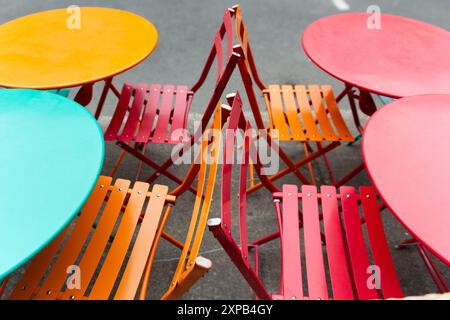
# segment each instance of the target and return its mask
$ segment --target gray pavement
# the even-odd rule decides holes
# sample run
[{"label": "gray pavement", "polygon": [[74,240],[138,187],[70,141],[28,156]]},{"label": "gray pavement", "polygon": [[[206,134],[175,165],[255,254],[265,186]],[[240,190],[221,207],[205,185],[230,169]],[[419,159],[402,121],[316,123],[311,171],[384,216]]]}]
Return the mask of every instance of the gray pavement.
[{"label": "gray pavement", "polygon": [[[226,7],[233,5],[236,1],[215,0],[203,1],[140,0],[118,1],[68,1],[64,0],[28,1],[22,0],[10,1],[0,0],[0,23],[27,14],[47,9],[66,7],[72,4],[83,6],[103,6],[114,7],[138,13],[151,21],[157,27],[159,34],[159,45],[151,57],[135,68],[116,78],[115,83],[120,86],[126,81],[134,83],[147,82],[193,84],[197,78],[211,45],[214,33]],[[323,72],[310,62],[302,50],[299,41],[302,31],[311,23],[321,17],[340,12],[338,8],[340,1],[324,0],[242,0],[241,4],[255,57],[261,76],[266,83],[328,83],[334,85],[337,91],[342,87],[340,83]],[[252,292],[212,235],[206,232],[202,248],[203,255],[213,261],[213,269],[185,295],[185,299],[252,299]],[[405,231],[389,212],[385,211],[383,217],[390,246],[402,286],[407,295],[435,292],[435,288],[420,258],[414,249],[396,250],[393,245],[408,238]],[[365,11],[370,4],[378,4],[383,12],[392,13],[420,19],[450,30],[448,15],[450,11],[450,2],[445,0],[437,1],[399,0],[386,1],[364,0],[345,0],[351,11]],[[269,192],[262,190],[249,197],[248,210],[251,237],[272,232],[276,229],[275,215]],[[149,298],[159,298],[169,284],[168,269],[176,267],[178,251],[162,242],[155,261]],[[269,288],[275,292],[278,284],[279,268],[278,244],[274,242],[261,249],[262,278]],[[167,226],[168,231],[182,238],[192,207],[192,194],[186,194],[180,198]],[[337,172],[342,174],[361,161],[359,144],[350,147],[345,146],[332,153],[331,159]],[[211,77],[209,83],[199,91],[194,100],[190,117],[190,124],[201,115],[209,97],[211,82]],[[128,155],[118,173],[120,177],[133,179],[137,162]],[[115,145],[108,143],[103,173],[108,174],[119,151]],[[210,217],[218,217],[220,210],[220,175],[216,187]],[[148,150],[156,160],[163,161],[170,153],[169,147],[152,147]],[[111,116],[116,102],[112,98],[107,101],[107,105],[100,121],[104,129]],[[296,159],[302,158],[302,148],[292,143],[287,149],[289,154]],[[323,162],[318,161],[315,166],[322,184],[327,182]],[[244,90],[235,76],[225,92]],[[370,183],[366,175],[362,173],[351,185],[366,185]],[[352,125],[349,108],[345,102],[341,105],[345,119]],[[449,282],[450,272],[443,264],[437,263]],[[283,183],[297,183],[296,179],[289,176],[284,179]],[[13,276],[12,286],[24,270],[20,269]],[[187,168],[179,167],[174,170],[183,175]],[[160,183],[171,183],[161,178]]]}]

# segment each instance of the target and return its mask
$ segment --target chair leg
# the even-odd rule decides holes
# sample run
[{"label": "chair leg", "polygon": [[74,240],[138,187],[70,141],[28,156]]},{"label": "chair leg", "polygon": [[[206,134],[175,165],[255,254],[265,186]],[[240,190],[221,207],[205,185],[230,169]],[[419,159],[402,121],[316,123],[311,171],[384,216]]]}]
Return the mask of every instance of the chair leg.
[{"label": "chair leg", "polygon": [[[326,153],[325,152],[322,156],[323,159],[325,163],[325,165],[327,169],[330,180],[330,182],[332,185],[336,184],[336,182],[333,170],[332,169],[331,164]],[[322,143],[319,141],[316,142],[318,150],[320,150],[324,147],[322,147]]]},{"label": "chair leg", "polygon": [[193,285],[209,271],[212,266],[211,261],[203,257],[197,257],[197,258],[194,264],[190,269],[185,272],[186,273],[178,283],[172,284],[169,290],[163,295],[162,300],[175,300],[181,298],[183,294],[187,292]]},{"label": "chair leg", "polygon": [[419,243],[416,247],[428,270],[436,286],[440,293],[444,293],[449,292],[449,289],[444,279],[437,268],[437,267],[424,247],[420,244]]},{"label": "chair leg", "polygon": [[232,261],[241,273],[254,292],[260,299],[269,300],[272,298],[271,297],[264,287],[264,286],[255,271],[248,262],[242,258],[241,251],[239,247],[235,242],[231,235],[227,234],[222,227],[221,223],[221,219],[218,218],[214,219],[209,219],[208,224],[209,229],[222,246]]},{"label": "chair leg", "polygon": [[0,298],[2,297],[7,285],[9,278],[10,277],[7,277],[2,280],[0,280]]},{"label": "chair leg", "polygon": [[112,83],[113,77],[106,79],[104,85],[95,113],[95,119],[97,119],[98,120],[102,111],[104,105]]},{"label": "chair leg", "polygon": [[[312,165],[312,162],[309,162],[307,165],[310,176],[311,182],[314,185],[316,185],[316,181]],[[303,142],[304,151],[305,155],[305,157],[309,157],[309,150],[311,150],[311,148],[307,142]]]}]

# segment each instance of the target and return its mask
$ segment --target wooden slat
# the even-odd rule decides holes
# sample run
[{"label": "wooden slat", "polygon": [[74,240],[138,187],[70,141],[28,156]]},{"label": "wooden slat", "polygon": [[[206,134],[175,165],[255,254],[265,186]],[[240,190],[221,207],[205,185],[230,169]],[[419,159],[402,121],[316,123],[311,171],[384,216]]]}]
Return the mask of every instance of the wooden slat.
[{"label": "wooden slat", "polygon": [[290,85],[283,85],[282,87],[283,97],[285,105],[286,116],[288,120],[290,130],[291,130],[293,139],[299,141],[305,141],[306,137],[303,131],[303,128],[299,118],[298,110],[296,104],[294,94],[294,88]]},{"label": "wooden slat", "polygon": [[129,104],[132,94],[134,87],[130,84],[124,84],[122,91],[119,98],[119,101],[109,125],[104,135],[105,141],[112,141],[117,138],[125,116],[128,109]]},{"label": "wooden slat", "polygon": [[324,104],[321,94],[320,89],[318,85],[309,85],[308,88],[309,93],[314,109],[315,114],[320,128],[322,132],[322,136],[329,141],[338,141],[339,139],[335,133],[333,128],[328,118]]},{"label": "wooden slat", "polygon": [[140,118],[145,98],[147,91],[147,86],[144,84],[139,84],[134,93],[134,98],[131,109],[128,116],[126,123],[123,130],[118,139],[122,141],[127,142],[132,141],[139,126]]},{"label": "wooden slat", "polygon": [[322,85],[321,88],[329,113],[336,129],[338,131],[339,137],[342,141],[350,142],[355,141],[347,126],[344,119],[341,114],[333,93],[331,86],[327,85]]},{"label": "wooden slat", "polygon": [[165,85],[163,88],[162,98],[159,110],[159,114],[156,125],[152,140],[153,143],[164,143],[168,132],[168,126],[172,109],[172,103],[174,95],[174,85]]},{"label": "wooden slat", "polygon": [[40,252],[35,256],[22,277],[15,287],[9,299],[12,300],[21,300],[30,299],[35,292],[37,291],[37,287],[45,272],[49,267],[51,262],[54,258],[70,226],[68,226],[47,246]]},{"label": "wooden slat", "polygon": [[370,187],[360,187],[361,202],[363,210],[369,239],[375,264],[379,267],[381,273],[380,275],[381,288],[384,298],[400,298],[404,296],[397,276],[392,258],[389,249],[380,215],[376,194],[374,189]]},{"label": "wooden slat", "polygon": [[339,209],[336,194],[336,188],[331,186],[321,186],[321,198],[323,217],[324,229],[328,261],[333,297],[334,299],[343,300],[353,299],[354,297],[352,285],[345,247]]},{"label": "wooden slat", "polygon": [[134,299],[136,293],[146,264],[155,239],[156,232],[159,224],[164,207],[166,197],[168,190],[168,186],[154,185],[152,191],[152,195],[150,199],[142,222],[130,256],[120,282],[119,286],[115,295],[115,299]]},{"label": "wooden slat", "polygon": [[296,85],[295,88],[296,96],[299,107],[302,120],[306,130],[306,136],[308,140],[315,141],[322,141],[322,136],[319,131],[316,125],[314,117],[311,111],[311,107],[309,101],[308,95],[305,86],[300,85]]},{"label": "wooden slat", "polygon": [[61,299],[80,299],[83,297],[103,254],[107,244],[112,234],[113,229],[119,216],[130,186],[130,181],[127,180],[117,179],[107,201],[102,214],[98,222],[93,235],[80,261],[79,265],[82,275],[81,288],[73,290],[66,289]]},{"label": "wooden slat", "polygon": [[328,293],[323,256],[319,212],[316,186],[302,185],[302,199],[304,234],[304,240],[306,264],[308,289],[308,296],[312,299],[328,299]]},{"label": "wooden slat", "polygon": [[102,175],[99,179],[84,207],[77,221],[75,226],[51,270],[45,280],[38,292],[37,297],[39,299],[54,299],[60,295],[60,290],[65,283],[68,275],[66,272],[67,267],[74,264],[79,255],[88,236],[91,231],[96,218],[105,198],[112,180],[110,177],[103,177]]},{"label": "wooden slat", "polygon": [[149,97],[147,101],[138,133],[135,138],[135,142],[148,142],[153,128],[157,112],[158,106],[159,98],[161,94],[161,84],[151,84],[149,91]]},{"label": "wooden slat", "polygon": [[170,131],[169,138],[169,142],[176,144],[181,142],[185,138],[184,129],[184,123],[187,110],[187,96],[188,88],[185,86],[177,86],[176,93],[175,104],[173,113],[172,118]]},{"label": "wooden slat", "polygon": [[368,275],[367,270],[370,264],[369,258],[361,226],[356,194],[353,187],[341,187],[340,190],[343,214],[343,218],[346,234],[347,245],[354,282],[358,297],[358,298],[363,300],[370,299],[378,299],[378,291],[368,288],[367,283]]},{"label": "wooden slat", "polygon": [[271,110],[273,123],[275,129],[279,130],[279,140],[290,140],[291,137],[288,131],[287,125],[285,120],[285,116],[283,108],[283,104],[281,94],[280,87],[277,85],[269,85],[269,93]]},{"label": "wooden slat", "polygon": [[302,274],[299,232],[298,201],[298,190],[296,185],[283,185],[283,202],[282,229],[281,242],[283,263],[282,261],[283,294],[285,299],[303,299]]},{"label": "wooden slat", "polygon": [[137,182],[133,185],[133,189],[122,217],[120,224],[103,265],[89,295],[89,299],[97,299],[104,300],[109,298],[115,282],[117,278],[131,241],[140,216],[143,210],[143,206],[149,186],[147,183]]}]

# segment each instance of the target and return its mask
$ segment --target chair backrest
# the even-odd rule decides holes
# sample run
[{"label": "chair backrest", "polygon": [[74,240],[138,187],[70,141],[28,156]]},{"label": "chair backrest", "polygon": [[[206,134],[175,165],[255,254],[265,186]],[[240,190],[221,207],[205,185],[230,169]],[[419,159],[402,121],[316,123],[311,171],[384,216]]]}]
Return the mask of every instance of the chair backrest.
[{"label": "chair backrest", "polygon": [[[239,223],[239,234],[240,238],[241,254],[245,260],[249,258],[248,251],[247,226],[246,217],[246,197],[247,181],[249,170],[249,165],[253,166],[260,180],[270,192],[278,192],[279,190],[269,179],[267,175],[262,175],[262,166],[256,146],[255,137],[250,122],[246,119],[242,109],[242,101],[238,92],[227,96],[228,101],[231,106],[231,111],[228,123],[225,140],[223,144],[223,157],[221,181],[221,216],[222,226],[226,233],[231,235],[232,219],[232,201],[237,198],[232,192],[233,168],[237,162],[239,166],[238,203],[238,210],[237,214]],[[242,151],[240,159],[235,159],[234,154],[236,149],[241,149]],[[243,140],[242,149],[239,141],[243,136]]]},{"label": "chair backrest", "polygon": [[260,78],[257,70],[253,55],[250,44],[248,38],[247,28],[246,27],[242,17],[242,13],[241,9],[239,5],[232,6],[232,9],[234,14],[235,22],[235,29],[238,40],[242,48],[244,54],[245,62],[247,69],[254,81],[260,89],[262,91],[267,88]]},{"label": "chair backrest", "polygon": [[[195,93],[204,83],[215,60],[216,61],[217,71],[216,80],[212,95],[203,115],[202,120],[201,127],[205,129],[214,111],[215,107],[217,106],[221,96],[231,76],[231,75],[237,64],[240,56],[235,52],[234,43],[234,33],[232,17],[233,10],[226,9],[221,24],[215,34],[214,41],[210,52],[208,56],[199,78],[190,90]],[[225,41],[226,46],[223,45]]]},{"label": "chair backrest", "polygon": [[201,138],[199,151],[196,155],[183,183],[170,193],[174,196],[179,196],[186,191],[196,178],[198,178],[197,191],[190,222],[181,255],[169,289],[169,292],[175,288],[186,276],[191,271],[195,264],[196,260],[199,256],[199,252],[203,237],[213,196],[221,144],[221,130],[226,118],[226,111],[217,106],[212,126],[204,132]]}]

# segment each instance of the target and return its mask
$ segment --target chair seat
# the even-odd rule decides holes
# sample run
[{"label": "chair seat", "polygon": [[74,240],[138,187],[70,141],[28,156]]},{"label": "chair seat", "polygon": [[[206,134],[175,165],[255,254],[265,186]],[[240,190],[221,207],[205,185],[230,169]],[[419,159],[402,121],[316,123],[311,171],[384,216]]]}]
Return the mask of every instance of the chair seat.
[{"label": "chair seat", "polygon": [[187,86],[179,85],[170,85],[152,84],[149,86],[145,84],[140,84],[136,87],[131,84],[125,84],[122,89],[116,109],[109,125],[104,135],[105,141],[113,141],[117,140],[125,142],[129,142],[133,141],[137,142],[146,143],[150,141],[154,143],[167,143],[176,144],[188,140],[189,136],[186,130],[187,126],[188,114],[193,95],[193,92],[188,90]]},{"label": "chair seat", "polygon": [[[119,179],[112,185],[112,178],[101,176],[74,225],[70,225],[54,240],[34,258],[14,290],[10,299],[107,299],[111,297],[115,299],[134,299],[150,252],[154,243],[155,237],[165,205],[175,200],[173,196],[167,195],[168,187],[160,185],[154,185],[150,193],[148,183],[136,182],[132,188],[130,181]],[[78,283],[71,277],[73,265],[79,267],[79,288],[66,287],[68,282]]]},{"label": "chair seat", "polygon": [[338,141],[353,142],[354,138],[350,132],[341,114],[332,90],[331,86],[327,85],[308,85],[307,87],[303,85],[277,85],[273,84],[263,91],[270,119],[270,128],[278,130],[278,139],[284,141],[290,140],[305,141]]},{"label": "chair seat", "polygon": [[[296,185],[284,185],[282,191],[273,195],[282,201],[282,216],[281,231],[283,286],[281,294],[275,298],[294,299],[330,299],[361,299],[398,298],[403,296],[387,243],[381,220],[376,193],[372,187],[360,187],[358,195],[353,187],[341,187],[338,195],[335,186],[321,186],[319,194],[315,186],[303,185],[300,194]],[[302,203],[301,211],[303,215],[303,234],[299,233],[299,198]],[[302,274],[301,246],[304,250],[306,276]],[[306,278],[307,288],[303,288],[302,277]],[[329,273],[331,285],[327,282],[326,273]],[[323,232],[325,244],[323,244],[321,231]],[[364,235],[367,234],[367,246]],[[323,217],[323,225],[320,224]]]}]

